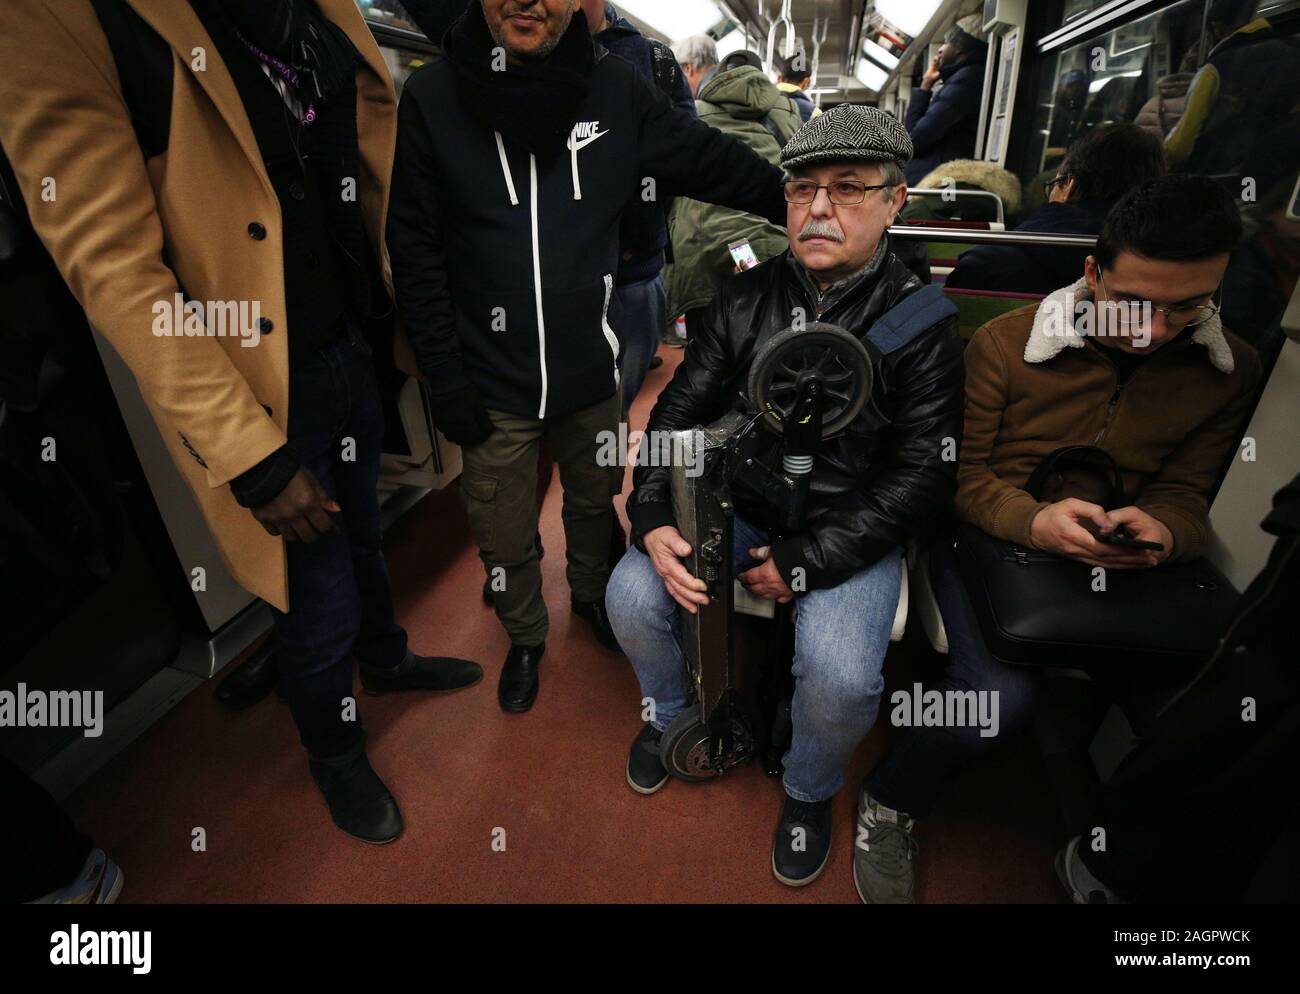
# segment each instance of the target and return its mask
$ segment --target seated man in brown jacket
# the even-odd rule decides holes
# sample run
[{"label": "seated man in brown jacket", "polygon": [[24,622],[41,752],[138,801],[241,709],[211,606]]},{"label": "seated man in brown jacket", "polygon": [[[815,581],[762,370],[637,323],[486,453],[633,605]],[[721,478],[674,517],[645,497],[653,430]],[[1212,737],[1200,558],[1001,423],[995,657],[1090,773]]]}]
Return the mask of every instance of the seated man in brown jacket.
[{"label": "seated man in brown jacket", "polygon": [[[1216,295],[1242,227],[1233,198],[1208,178],[1183,174],[1155,178],[1130,191],[1111,211],[1080,281],[981,327],[966,349],[966,405],[956,501],[957,515],[997,537],[1107,568],[1143,568],[1199,557],[1207,541],[1209,497],[1249,415],[1261,370],[1253,349],[1221,326]],[[913,820],[926,814],[951,774],[998,739],[984,727],[907,727],[868,778],[860,797],[854,878],[866,903],[909,903],[913,900]],[[1000,663],[986,650],[948,543],[936,542],[930,549],[931,580],[951,648],[947,668],[936,690],[986,694],[998,716],[992,728],[1011,732],[1029,723],[1036,710],[1040,673]],[[1107,511],[1088,499],[1087,479],[1071,480],[1062,500],[1040,502],[1023,489],[1032,471],[1052,450],[1075,444],[1100,446],[1115,458],[1132,505]],[[1151,687],[1109,686],[1137,729],[1153,712]],[[1108,545],[1095,536],[1123,525],[1133,537],[1161,544],[1159,552]]]}]

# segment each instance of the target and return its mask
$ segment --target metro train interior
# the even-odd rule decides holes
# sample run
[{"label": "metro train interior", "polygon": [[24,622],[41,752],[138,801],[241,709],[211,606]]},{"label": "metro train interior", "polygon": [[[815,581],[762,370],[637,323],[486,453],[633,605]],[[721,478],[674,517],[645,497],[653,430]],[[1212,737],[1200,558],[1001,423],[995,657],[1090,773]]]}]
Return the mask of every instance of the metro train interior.
[{"label": "metro train interior", "polygon": [[[390,329],[370,338],[384,426],[378,493],[394,611],[414,651],[477,661],[484,679],[453,694],[366,694],[355,680],[370,761],[400,805],[405,828],[392,845],[367,846],[334,827],[282,694],[226,682],[274,661],[276,610],[235,577],[132,365],[90,320],[41,239],[22,147],[5,147],[0,169],[0,560],[2,601],[0,760],[43,791],[119,870],[122,904],[433,903],[868,903],[854,842],[863,837],[858,786],[884,761],[922,705],[890,703],[938,683],[954,652],[919,544],[904,543],[878,719],[853,750],[829,810],[830,852],[814,886],[789,887],[772,860],[773,829],[783,801],[780,753],[755,747],[721,777],[720,760],[741,733],[702,721],[666,762],[671,782],[654,798],[631,780],[627,748],[644,721],[645,689],[625,654],[611,650],[571,608],[560,462],[544,451],[538,477],[541,592],[551,623],[535,701],[513,714],[492,695],[513,640],[485,596],[492,583],[461,488],[467,452],[441,432],[430,383],[405,372]],[[1030,278],[1055,253],[1074,267],[1096,247],[1099,230],[1037,222],[1069,182],[1070,152],[1113,126],[1141,126],[1175,172],[1209,177],[1236,201],[1242,235],[1210,307],[1258,359],[1259,376],[1212,473],[1203,560],[1236,598],[1281,561],[1296,539],[1260,526],[1300,470],[1300,88],[1300,0],[612,0],[619,18],[687,68],[685,41],[705,35],[720,61],[753,52],[765,84],[800,90],[814,109],[802,132],[845,105],[879,108],[920,145],[917,100],[936,106],[955,79],[943,61],[953,38],[977,38],[981,62],[962,54],[978,96],[968,147],[914,178],[889,243],[938,300],[952,305],[962,346],[1061,286]],[[1078,665],[1041,665],[1035,716],[960,769],[909,831],[909,904],[1056,904],[1079,900],[1057,864],[1072,840],[1096,841],[1098,792],[1132,772],[1143,736],[1100,680]],[[1300,894],[1300,783],[1293,758],[1267,774],[1290,802],[1269,807],[1229,889],[1235,903],[1293,903]],[[400,101],[411,74],[444,57],[431,2],[355,0]],[[742,685],[761,656],[790,654],[788,612],[738,583],[724,593],[727,651]],[[666,312],[653,363],[626,412],[625,438],[647,429],[660,394],[704,354],[692,337],[695,311]],[[95,725],[24,719],[32,700],[66,691],[97,693]],[[1179,661],[1180,685],[1193,687],[1247,605],[1236,599],[1200,662]],[[1020,252],[993,287],[966,270],[980,252]],[[627,506],[637,460],[624,450],[622,490],[612,500],[622,534],[636,539]],[[1197,622],[1196,599],[1141,636],[1157,641]],[[1296,640],[1251,649],[1290,663],[1295,690]],[[687,256],[670,220],[666,281]],[[511,196],[527,194],[528,170],[512,172],[500,147]],[[1294,757],[1297,700],[1274,696],[1286,713]],[[1213,877],[1220,862],[1185,866],[1184,875]],[[1174,412],[1192,399],[1171,393],[1158,406]],[[482,184],[502,184],[495,151]],[[730,238],[708,250],[732,265]],[[1205,818],[1251,819],[1253,812],[1222,810]],[[597,198],[599,178],[585,178],[583,196]],[[52,60],[73,40],[50,38]],[[1233,775],[1249,782],[1251,754]],[[122,0],[148,14],[149,0]]]}]

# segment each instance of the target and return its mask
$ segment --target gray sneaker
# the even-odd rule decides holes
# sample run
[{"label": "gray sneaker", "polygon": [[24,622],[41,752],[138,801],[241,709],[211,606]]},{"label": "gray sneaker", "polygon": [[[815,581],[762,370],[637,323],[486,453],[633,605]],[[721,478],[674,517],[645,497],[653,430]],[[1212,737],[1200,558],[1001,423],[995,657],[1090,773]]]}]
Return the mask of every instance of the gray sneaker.
[{"label": "gray sneaker", "polygon": [[914,904],[914,866],[912,858],[919,848],[911,833],[915,822],[910,816],[884,806],[871,798],[865,788],[860,791],[854,849],[853,878],[860,899],[867,904]]},{"label": "gray sneaker", "polygon": [[1078,904],[1126,904],[1123,900],[1103,882],[1094,876],[1083,863],[1080,850],[1081,836],[1074,836],[1057,855],[1055,861],[1057,876],[1073,903]]}]

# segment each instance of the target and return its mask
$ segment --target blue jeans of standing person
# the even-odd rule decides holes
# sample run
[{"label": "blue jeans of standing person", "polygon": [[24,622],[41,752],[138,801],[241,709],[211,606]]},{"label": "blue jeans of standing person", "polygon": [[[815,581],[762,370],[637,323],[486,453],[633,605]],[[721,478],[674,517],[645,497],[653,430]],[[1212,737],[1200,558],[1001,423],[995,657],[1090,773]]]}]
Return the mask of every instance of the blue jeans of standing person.
[{"label": "blue jeans of standing person", "polygon": [[[883,759],[867,778],[866,786],[873,798],[889,807],[916,817],[926,816],[947,782],[960,769],[1033,721],[1040,704],[1042,669],[1002,663],[987,650],[953,552],[951,539],[933,541],[929,547],[930,583],[940,610],[949,645],[948,664],[940,680],[929,688],[941,692],[997,692],[998,734],[985,737],[976,723],[958,727],[925,726],[903,728]],[[1161,674],[1127,674],[1101,670],[1089,674],[1115,699],[1138,734],[1149,727],[1161,705],[1177,690],[1179,682]]]},{"label": "blue jeans of standing person", "polygon": [[[893,550],[835,587],[811,591],[794,599],[795,645],[793,672],[797,682],[792,703],[793,742],[783,758],[785,790],[789,796],[802,801],[820,801],[834,796],[843,785],[845,768],[853,752],[874,724],[883,688],[882,667],[899,598],[901,581],[901,550]],[[632,546],[611,576],[605,600],[612,625],[637,674],[643,697],[655,702],[653,726],[661,732],[687,705],[678,606],[645,554]],[[759,564],[748,555],[748,549],[768,545],[768,535],[742,519],[735,518],[733,561],[735,575]]]},{"label": "blue jeans of standing person", "polygon": [[352,696],[353,656],[362,663],[385,668],[396,666],[406,657],[406,632],[397,624],[382,547],[382,530],[377,492],[384,419],[369,347],[355,328],[349,335],[327,346],[290,372],[288,440],[293,452],[343,511],[332,516],[338,530],[311,543],[286,541],[290,612],[273,611],[280,685],[308,752],[315,757],[335,757],[361,744],[362,726],[354,705],[345,712],[345,699]]},{"label": "blue jeans of standing person", "polygon": [[646,377],[650,363],[657,351],[666,323],[666,297],[661,273],[647,280],[616,286],[622,317],[621,380],[623,404],[622,414],[625,418]]}]

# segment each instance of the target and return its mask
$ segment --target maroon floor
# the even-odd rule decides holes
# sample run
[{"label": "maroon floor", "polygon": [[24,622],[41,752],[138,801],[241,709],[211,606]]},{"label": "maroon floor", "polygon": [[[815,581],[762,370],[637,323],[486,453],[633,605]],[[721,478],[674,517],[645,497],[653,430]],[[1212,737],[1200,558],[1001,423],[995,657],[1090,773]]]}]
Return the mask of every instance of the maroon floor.
[{"label": "maroon floor", "polygon": [[[774,881],[769,849],[783,792],[754,765],[707,784],[673,782],[652,798],[634,794],[623,781],[626,750],[639,725],[637,685],[627,661],[598,647],[585,623],[570,617],[563,568],[559,481],[554,482],[543,510],[545,594],[553,616],[538,703],[527,716],[505,715],[495,703],[495,683],[509,641],[478,594],[484,576],[455,498],[446,493],[428,498],[391,529],[386,545],[401,620],[420,652],[467,656],[485,664],[485,681],[453,696],[405,695],[359,699],[368,727],[371,759],[401,803],[407,832],[389,847],[369,847],[337,832],[313,783],[287,711],[273,696],[243,714],[230,715],[214,704],[208,684],[192,694],[71,798],[70,811],[125,870],[124,902],[629,901],[857,902],[850,874],[855,786],[881,755],[891,729],[881,721],[859,750],[836,806],[833,853],[822,879],[796,891]],[[958,782],[932,817],[921,825],[918,899],[925,902],[1053,902],[1057,899],[1051,857],[1062,838],[1054,803],[1033,743],[1022,739]],[[907,684],[930,651],[912,632],[886,659],[889,685]],[[681,354],[664,348],[665,366],[652,373],[631,420],[641,426]],[[206,852],[193,852],[194,829],[205,829]]]}]

